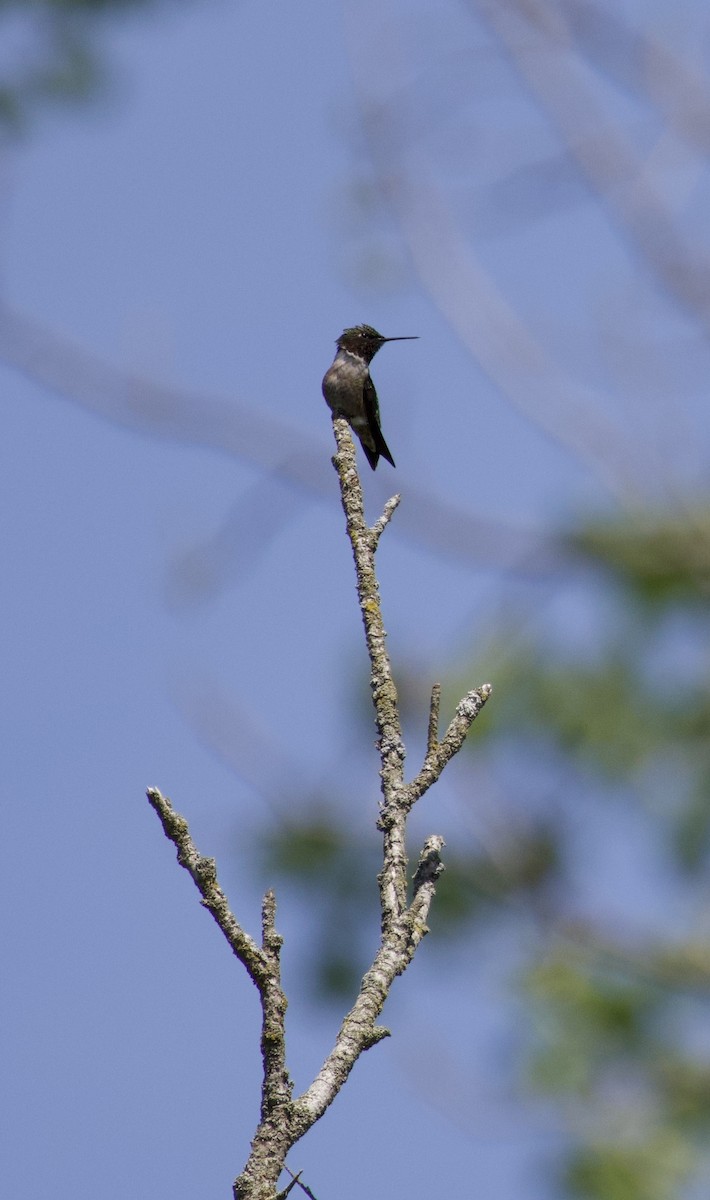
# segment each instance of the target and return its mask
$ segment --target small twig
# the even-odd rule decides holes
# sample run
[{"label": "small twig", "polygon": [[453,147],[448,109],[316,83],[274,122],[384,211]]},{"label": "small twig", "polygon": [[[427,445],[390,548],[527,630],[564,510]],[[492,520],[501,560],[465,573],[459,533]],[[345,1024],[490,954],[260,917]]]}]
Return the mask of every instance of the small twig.
[{"label": "small twig", "polygon": [[[276,1200],[285,1200],[293,1189],[299,1182],[301,1171],[296,1175],[289,1171],[292,1176],[291,1182],[281,1191],[276,1195]],[[288,1170],[289,1169],[284,1166],[284,1169]]]},{"label": "small twig", "polygon": [[380,538],[386,527],[389,523],[401,500],[400,494],[396,494],[387,501],[381,516],[370,529],[371,542],[373,551],[376,549]]},{"label": "small twig", "polygon": [[492,686],[486,683],[466,694],[458,704],[451,722],[443,738],[433,749],[428,752],[421,770],[407,788],[407,802],[410,807],[438,780],[447,764],[461,748],[473,722],[492,693]]},{"label": "small twig", "polygon": [[444,839],[439,835],[431,835],[424,843],[413,880],[413,893],[415,900],[422,888],[426,885],[435,883],[445,868],[440,856],[445,843]]},{"label": "small twig", "polygon": [[288,1185],[287,1190],[279,1195],[287,1195],[289,1191],[296,1183],[304,1193],[312,1200],[317,1200],[310,1188],[301,1182],[300,1178],[302,1171],[295,1175],[286,1164],[284,1168],[292,1177],[292,1183]]},{"label": "small twig", "polygon": [[436,682],[432,687],[428,725],[427,746],[427,756],[432,755],[438,746],[439,725],[440,715],[441,685]]},{"label": "small twig", "polygon": [[217,880],[215,860],[200,855],[191,839],[187,821],[174,810],[168,798],[155,788],[148,788],[147,793],[148,800],[158,815],[166,836],[176,846],[178,862],[188,871],[201,894],[203,906],[208,909],[226,938],[234,954],[245,967],[256,986],[261,990],[265,983],[269,968],[267,961],[256,943],[242,928],[232,913],[226,897]]}]

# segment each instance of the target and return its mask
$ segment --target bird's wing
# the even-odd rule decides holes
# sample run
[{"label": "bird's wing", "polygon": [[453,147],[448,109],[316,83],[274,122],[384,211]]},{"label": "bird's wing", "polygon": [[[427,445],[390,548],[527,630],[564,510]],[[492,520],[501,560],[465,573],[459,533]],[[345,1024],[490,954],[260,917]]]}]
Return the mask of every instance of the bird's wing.
[{"label": "bird's wing", "polygon": [[[394,466],[395,464],[381,431],[379,406],[377,394],[371,378],[368,374],[364,384],[364,404],[367,420],[377,453],[382,456]],[[375,458],[375,464],[371,463],[373,470],[377,460]]]},{"label": "bird's wing", "polygon": [[369,425],[372,431],[379,427],[380,423],[380,415],[378,398],[374,384],[368,373],[364,383],[364,406]]}]

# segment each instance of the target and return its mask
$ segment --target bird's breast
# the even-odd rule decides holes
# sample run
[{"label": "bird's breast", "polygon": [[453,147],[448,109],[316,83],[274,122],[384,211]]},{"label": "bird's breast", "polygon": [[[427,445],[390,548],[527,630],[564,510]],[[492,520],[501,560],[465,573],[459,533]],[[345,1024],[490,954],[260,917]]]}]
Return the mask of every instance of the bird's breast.
[{"label": "bird's breast", "polygon": [[350,420],[362,414],[363,404],[363,386],[367,371],[366,365],[356,356],[340,351],[324,378],[322,386],[325,399],[333,412]]}]

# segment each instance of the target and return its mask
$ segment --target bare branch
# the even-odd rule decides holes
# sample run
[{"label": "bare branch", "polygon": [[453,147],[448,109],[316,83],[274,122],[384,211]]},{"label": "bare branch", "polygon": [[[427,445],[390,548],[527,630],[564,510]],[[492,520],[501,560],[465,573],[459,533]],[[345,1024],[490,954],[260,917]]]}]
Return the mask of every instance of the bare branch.
[{"label": "bare branch", "polygon": [[292,1183],[288,1185],[284,1192],[280,1194],[277,1200],[281,1200],[281,1197],[287,1195],[292,1186],[296,1185],[312,1200],[317,1200],[310,1188],[302,1182],[300,1178],[302,1171],[295,1175],[286,1164],[283,1169],[292,1177]]},{"label": "bare branch", "polygon": [[447,764],[460,749],[473,722],[492,693],[492,686],[488,683],[468,692],[457,705],[454,716],[441,742],[428,751],[421,771],[407,788],[408,800],[410,807],[438,780]]},{"label": "bare branch", "polygon": [[370,531],[373,543],[373,549],[376,549],[380,538],[383,532],[400,503],[401,495],[397,494],[386,502],[382,515],[371,529]]},{"label": "bare branch", "polygon": [[226,896],[217,881],[215,860],[201,856],[192,842],[187,821],[174,810],[168,798],[163,796],[157,788],[148,788],[147,793],[148,800],[158,815],[166,836],[176,846],[178,862],[189,872],[202,897],[202,903],[211,913],[227,940],[234,954],[245,967],[256,986],[261,990],[269,970],[269,965],[265,956],[250,936],[243,930],[230,910]]},{"label": "bare branch", "polygon": [[336,1097],[361,1053],[390,1035],[389,1029],[374,1024],[383,1007],[395,978],[406,970],[413,958],[419,943],[428,931],[427,917],[434,895],[436,879],[443,869],[437,855],[444,844],[444,839],[435,835],[425,843],[419,862],[423,872],[413,903],[400,919],[383,934],[381,946],[371,967],[365,975],[355,1003],[343,1022],[334,1047],[313,1083],[294,1103],[294,1124],[304,1123],[303,1133],[319,1119]]},{"label": "bare branch", "polygon": [[440,715],[441,685],[436,682],[432,687],[428,727],[427,746],[427,755],[432,755],[438,746],[439,725]]},{"label": "bare branch", "polygon": [[[275,1200],[285,1200],[299,1181],[301,1172],[297,1175],[293,1175],[291,1181],[286,1188],[279,1192]],[[289,1169],[285,1167],[284,1169]]]},{"label": "bare branch", "polygon": [[414,903],[422,890],[425,886],[435,883],[445,868],[441,861],[440,854],[445,844],[444,839],[439,835],[432,835],[425,841],[413,880]]},{"label": "bare branch", "polygon": [[[422,849],[414,880],[414,897],[407,908],[406,820],[414,802],[439,776],[446,763],[462,745],[465,735],[491,690],[489,684],[463,698],[441,744],[437,739],[440,688],[435,684],[431,703],[427,762],[413,785],[404,784],[404,748],[396,690],[387,653],[374,562],[379,537],[366,527],[361,484],[356,470],[355,447],[346,421],[335,417],[333,422],[338,451],[333,461],[340,480],[341,498],[354,557],[359,598],[371,668],[371,687],[378,735],[383,799],[378,824],[383,833],[383,866],[379,876],[382,940],[371,969],[364,976],[356,1002],[344,1020],[333,1048],[312,1085],[294,1101],[294,1120],[307,1128],[320,1117],[342,1087],[359,1056],[389,1032],[375,1024],[395,978],[406,970],[423,936],[429,931],[426,923],[437,880],[444,868],[440,856],[445,840],[439,835],[430,836]],[[380,520],[380,534],[394,511],[393,502]]]},{"label": "bare branch", "polygon": [[280,955],[282,940],[275,928],[276,901],[273,892],[267,892],[262,903],[262,944],[259,948],[237,922],[217,881],[214,860],[201,858],[191,841],[187,825],[157,789],[149,789],[148,797],[178,851],[178,860],[190,873],[210,911],[259,990],[262,1009],[262,1047],[263,1071],[261,1117],[243,1173],[234,1181],[234,1200],[283,1200],[296,1184],[311,1195],[292,1172],[292,1181],[282,1193],[275,1190],[289,1150],[323,1114],[336,1097],[360,1055],[390,1035],[388,1029],[376,1023],[396,977],[406,970],[427,930],[427,919],[438,879],[444,868],[440,858],[445,839],[436,833],[425,840],[414,875],[412,900],[408,903],[408,863],[405,839],[407,817],[417,799],[437,780],[448,761],[459,750],[472,723],[491,691],[489,684],[467,694],[460,702],[441,743],[438,739],[440,686],[433,685],[426,758],[418,777],[407,786],[404,779],[405,753],[397,695],[387,650],[374,562],[379,540],[398,506],[399,496],[393,497],[372,529],[366,525],[361,484],[356,467],[355,449],[346,420],[333,418],[337,450],[334,460],[355,564],[357,589],[371,671],[371,686],[378,737],[382,799],[378,824],[383,834],[383,866],[378,878],[381,908],[381,942],[373,962],[364,977],[353,1006],[343,1020],[334,1045],[310,1086],[294,1101],[286,1064],[285,1025],[286,999],[281,986]]},{"label": "bare branch", "polygon": [[380,825],[384,833],[384,866],[379,878],[383,933],[400,917],[406,907],[407,885],[407,863],[403,821],[395,819],[404,790],[404,748],[396,689],[386,648],[386,635],[383,623],[374,561],[377,544],[365,522],[362,490],[356,466],[355,448],[346,420],[334,417],[333,425],[338,451],[333,461],[339,478],[342,503],[355,563],[358,596],[371,668],[370,682],[375,715],[381,764],[381,788],[383,796]]},{"label": "bare branch", "polygon": [[234,1186],[235,1200],[246,1197],[250,1200],[272,1200],[285,1157],[292,1143],[289,1139],[292,1086],[285,1063],[285,1016],[287,1001],[281,986],[280,971],[280,952],[282,940],[275,929],[275,898],[273,892],[266,892],[262,907],[262,944],[261,949],[242,928],[232,913],[225,895],[217,881],[215,862],[200,855],[191,839],[187,822],[173,808],[169,800],[155,787],[147,790],[148,800],[158,815],[166,835],[177,848],[178,861],[190,874],[202,896],[202,903],[212,914],[236,956],[246,969],[259,991],[262,1013],[261,1045],[263,1068],[260,1123],[255,1134],[247,1167]]}]

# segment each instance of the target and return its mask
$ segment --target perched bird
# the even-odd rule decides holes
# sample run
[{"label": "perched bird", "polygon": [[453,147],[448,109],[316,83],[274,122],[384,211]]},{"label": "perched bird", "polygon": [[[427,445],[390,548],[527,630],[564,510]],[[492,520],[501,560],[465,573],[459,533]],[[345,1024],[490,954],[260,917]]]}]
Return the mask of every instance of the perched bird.
[{"label": "perched bird", "polygon": [[343,331],[336,343],[338,348],[334,361],[324,377],[322,385],[323,394],[334,416],[345,418],[360,440],[364,452],[372,469],[376,468],[380,456],[395,464],[381,431],[378,398],[369,370],[370,361],[385,342],[397,340],[418,340],[413,337],[386,338],[369,325],[363,324]]}]

